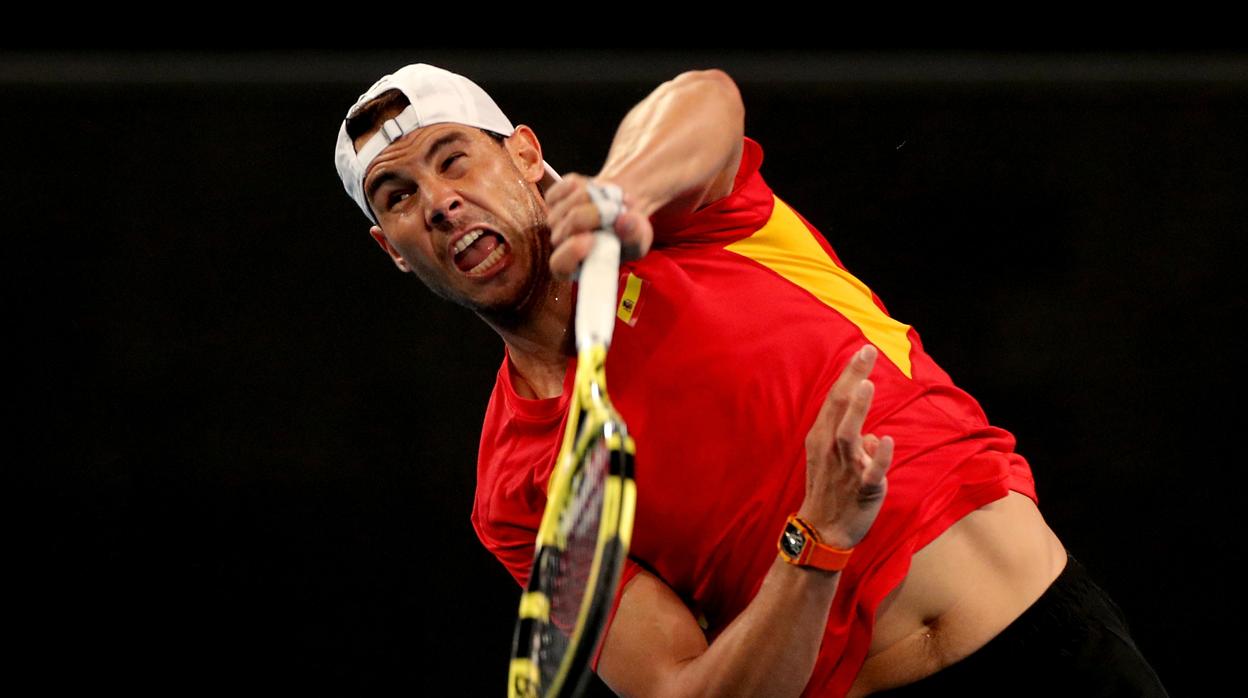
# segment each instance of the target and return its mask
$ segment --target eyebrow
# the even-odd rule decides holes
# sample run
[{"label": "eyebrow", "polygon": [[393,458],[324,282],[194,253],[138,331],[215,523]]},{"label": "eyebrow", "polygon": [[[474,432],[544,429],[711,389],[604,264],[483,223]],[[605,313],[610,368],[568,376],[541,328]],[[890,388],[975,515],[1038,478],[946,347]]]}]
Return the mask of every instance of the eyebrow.
[{"label": "eyebrow", "polygon": [[[457,130],[442,136],[436,140],[427,151],[424,159],[427,164],[432,161],[440,149],[457,142],[465,142],[469,140],[465,133]],[[385,184],[393,180],[403,178],[397,172],[388,171],[379,175],[368,184],[366,191],[366,199],[371,201],[379,189]]]},{"label": "eyebrow", "polygon": [[393,171],[388,171],[379,175],[370,182],[367,188],[366,197],[367,201],[372,201],[378,190],[385,184],[393,180],[401,179],[400,175]]},{"label": "eyebrow", "polygon": [[465,133],[461,131],[454,131],[437,139],[429,149],[425,158],[426,164],[431,162],[440,149],[457,142],[466,142],[469,140]]}]

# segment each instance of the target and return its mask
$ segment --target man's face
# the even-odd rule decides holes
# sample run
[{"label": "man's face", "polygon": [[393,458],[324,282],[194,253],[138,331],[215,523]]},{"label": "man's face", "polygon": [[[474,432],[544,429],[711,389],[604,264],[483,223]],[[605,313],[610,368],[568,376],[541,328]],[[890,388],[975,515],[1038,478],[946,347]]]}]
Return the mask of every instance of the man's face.
[{"label": "man's face", "polygon": [[[380,224],[371,233],[401,268],[410,268],[434,293],[483,315],[500,318],[523,312],[537,290],[548,281],[549,232],[546,226],[546,208],[534,185],[542,173],[540,149],[529,153],[529,132],[515,134],[502,145],[477,128],[450,123],[422,127],[386,147],[370,164],[364,180],[365,193]],[[357,139],[357,146],[372,134]]]}]

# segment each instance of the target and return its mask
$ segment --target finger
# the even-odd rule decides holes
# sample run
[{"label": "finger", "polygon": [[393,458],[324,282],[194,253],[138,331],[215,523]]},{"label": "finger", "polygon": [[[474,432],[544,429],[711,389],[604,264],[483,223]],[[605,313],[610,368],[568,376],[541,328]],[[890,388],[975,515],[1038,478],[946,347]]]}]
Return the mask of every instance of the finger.
[{"label": "finger", "polygon": [[569,237],[577,233],[593,231],[599,229],[600,219],[598,208],[591,203],[570,207],[560,218],[550,218],[554,223],[551,229],[551,243],[556,247]]},{"label": "finger", "polygon": [[867,344],[852,356],[833,386],[832,391],[837,394],[843,404],[848,401],[855,387],[871,373],[878,352],[873,345]]},{"label": "finger", "polygon": [[545,194],[545,200],[549,209],[553,210],[556,205],[579,190],[583,191],[584,183],[587,178],[583,175],[576,173],[567,173],[562,175],[561,179],[548,189]]},{"label": "finger", "polygon": [[647,217],[636,211],[626,210],[620,214],[615,223],[614,227],[616,235],[620,238],[622,249],[622,259],[627,261],[641,258],[647,254],[653,239],[653,228]]},{"label": "finger", "polygon": [[547,213],[547,219],[552,230],[552,243],[554,239],[554,230],[560,221],[567,217],[572,209],[584,206],[592,206],[592,202],[583,185],[579,186],[573,185],[575,187],[568,191],[567,195],[550,207]]},{"label": "finger", "polygon": [[878,351],[872,344],[866,344],[853,355],[836,382],[833,388],[840,388],[848,394],[860,381],[869,375],[873,367]]},{"label": "finger", "polygon": [[867,487],[878,487],[884,483],[887,472],[891,464],[895,447],[895,443],[891,436],[886,436],[881,439],[875,453],[863,474],[863,485]]},{"label": "finger", "polygon": [[863,436],[863,449],[867,456],[874,457],[880,441],[880,439],[873,434],[868,434]]},{"label": "finger", "polygon": [[848,404],[852,387],[869,375],[875,360],[876,350],[869,343],[853,354],[828,393],[816,419],[816,424],[830,423],[834,424],[838,423]]},{"label": "finger", "polygon": [[874,386],[869,380],[863,379],[855,388],[845,412],[837,427],[837,436],[838,446],[848,450],[841,450],[842,457],[851,457],[858,453],[858,445],[861,439],[862,429],[871,401],[874,391]]},{"label": "finger", "polygon": [[562,281],[570,279],[589,252],[593,244],[593,236],[589,234],[577,234],[567,240],[552,253],[550,259],[550,267],[553,274]]}]

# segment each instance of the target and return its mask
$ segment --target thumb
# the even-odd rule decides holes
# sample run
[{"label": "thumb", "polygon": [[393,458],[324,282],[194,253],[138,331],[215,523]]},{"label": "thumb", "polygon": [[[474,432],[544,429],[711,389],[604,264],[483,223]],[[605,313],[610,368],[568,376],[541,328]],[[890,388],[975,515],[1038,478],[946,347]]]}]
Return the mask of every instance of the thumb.
[{"label": "thumb", "polygon": [[624,258],[630,260],[638,259],[647,253],[650,244],[649,233],[650,225],[648,219],[636,211],[625,211],[618,217],[613,226],[616,234],[620,239]]},{"label": "thumb", "polygon": [[636,229],[636,224],[635,215],[630,211],[623,211],[617,218],[613,227],[615,232],[620,238],[622,242],[628,241],[631,236],[635,235]]}]

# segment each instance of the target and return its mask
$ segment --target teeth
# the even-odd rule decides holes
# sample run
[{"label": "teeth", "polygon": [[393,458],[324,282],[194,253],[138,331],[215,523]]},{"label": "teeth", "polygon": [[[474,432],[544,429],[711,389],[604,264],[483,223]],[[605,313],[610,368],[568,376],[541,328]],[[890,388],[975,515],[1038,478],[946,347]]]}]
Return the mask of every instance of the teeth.
[{"label": "teeth", "polygon": [[463,236],[456,244],[454,248],[453,254],[458,254],[464,250],[469,246],[483,234],[483,230],[476,230]]},{"label": "teeth", "polygon": [[480,263],[469,270],[468,274],[475,274],[483,272],[487,270],[500,260],[504,253],[505,244],[500,241],[499,245],[483,260]]}]

